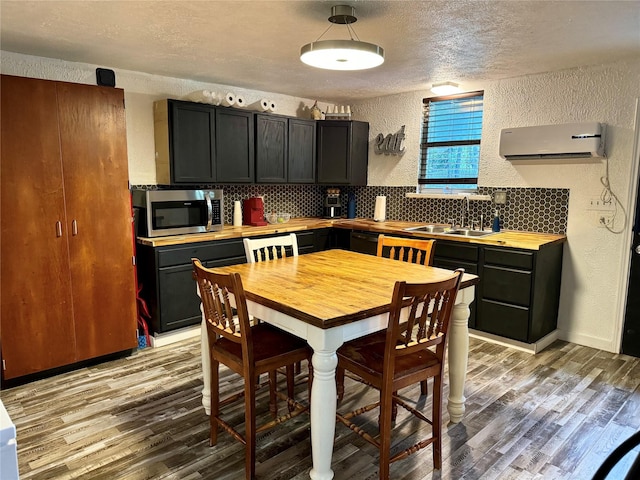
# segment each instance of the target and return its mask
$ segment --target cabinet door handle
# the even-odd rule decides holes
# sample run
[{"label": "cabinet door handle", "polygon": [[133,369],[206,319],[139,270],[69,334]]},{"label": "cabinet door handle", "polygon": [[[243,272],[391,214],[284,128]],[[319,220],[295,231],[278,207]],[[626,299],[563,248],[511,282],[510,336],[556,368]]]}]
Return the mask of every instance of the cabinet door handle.
[{"label": "cabinet door handle", "polygon": [[75,236],[78,234],[77,221],[74,219],[72,222],[72,235]]},{"label": "cabinet door handle", "polygon": [[61,221],[57,221],[56,224],[56,237],[61,237],[62,235],[62,225]]}]

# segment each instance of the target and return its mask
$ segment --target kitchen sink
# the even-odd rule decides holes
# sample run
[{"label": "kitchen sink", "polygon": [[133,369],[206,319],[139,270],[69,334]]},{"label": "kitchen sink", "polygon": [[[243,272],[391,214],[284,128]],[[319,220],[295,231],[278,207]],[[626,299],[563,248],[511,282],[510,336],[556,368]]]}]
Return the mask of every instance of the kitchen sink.
[{"label": "kitchen sink", "polygon": [[404,231],[410,231],[430,233],[443,233],[450,228],[445,226],[439,225],[423,225],[421,226],[405,228]]},{"label": "kitchen sink", "polygon": [[482,237],[486,236],[491,235],[496,232],[489,232],[476,230],[466,229],[455,229],[457,230],[452,230],[443,233],[448,235],[452,235],[470,237]]}]

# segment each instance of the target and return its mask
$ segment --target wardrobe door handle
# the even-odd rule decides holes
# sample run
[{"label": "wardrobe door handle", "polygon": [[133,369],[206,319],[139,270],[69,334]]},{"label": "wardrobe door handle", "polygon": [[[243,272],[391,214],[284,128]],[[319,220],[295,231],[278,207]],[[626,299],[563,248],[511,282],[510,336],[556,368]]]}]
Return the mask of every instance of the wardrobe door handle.
[{"label": "wardrobe door handle", "polygon": [[57,221],[56,224],[56,237],[61,237],[62,235],[62,225],[61,221]]},{"label": "wardrobe door handle", "polygon": [[78,234],[77,221],[74,219],[72,222],[72,235],[75,236]]}]

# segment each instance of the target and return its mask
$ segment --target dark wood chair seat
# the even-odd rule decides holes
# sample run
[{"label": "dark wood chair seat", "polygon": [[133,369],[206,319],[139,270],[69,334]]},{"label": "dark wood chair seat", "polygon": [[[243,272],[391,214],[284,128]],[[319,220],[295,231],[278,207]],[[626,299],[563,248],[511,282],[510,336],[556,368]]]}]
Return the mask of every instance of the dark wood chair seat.
[{"label": "dark wood chair seat", "polygon": [[[441,469],[442,405],[443,386],[442,378],[448,327],[463,272],[460,268],[448,280],[422,284],[408,284],[404,282],[396,282],[392,299],[387,330],[345,343],[337,352],[338,360],[338,388],[343,380],[345,370],[350,372],[355,379],[379,391],[379,400],[347,413],[337,413],[337,419],[378,449],[380,458],[379,479],[389,480],[391,463],[405,458],[432,444],[434,469]],[[391,433],[398,405],[417,418],[431,424],[431,436],[412,445],[391,456]],[[431,419],[427,418],[416,405],[411,405],[397,394],[400,389],[426,381],[430,378],[434,379]],[[354,421],[356,417],[376,408],[380,408],[378,436],[370,434]],[[403,309],[409,314],[403,316]]]},{"label": "dark wood chair seat", "polygon": [[[260,323],[251,327],[253,337],[259,338],[259,341],[254,342],[253,349],[254,359],[256,370],[267,371],[266,368],[273,363],[281,364],[281,357],[289,355],[291,350],[302,350],[306,355],[308,347],[307,343],[303,340],[268,324]],[[242,346],[223,337],[219,339],[216,345],[216,349],[226,352],[228,360],[235,363],[239,368],[242,364]]]},{"label": "dark wood chair seat", "polygon": [[[343,366],[348,370],[355,372],[366,380],[372,378],[381,379],[384,369],[384,357],[386,345],[386,331],[381,334],[377,333],[357,339],[344,345],[340,351]],[[394,382],[410,376],[417,372],[421,372],[433,365],[437,365],[439,361],[434,352],[426,349],[417,351],[411,354],[397,358],[393,374]]]}]

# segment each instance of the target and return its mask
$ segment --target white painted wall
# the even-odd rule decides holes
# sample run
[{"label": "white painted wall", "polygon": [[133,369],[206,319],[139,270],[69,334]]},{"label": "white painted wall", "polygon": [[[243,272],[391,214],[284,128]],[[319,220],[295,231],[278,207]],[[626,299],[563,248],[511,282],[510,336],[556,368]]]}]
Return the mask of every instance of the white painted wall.
[{"label": "white painted wall", "polygon": [[[482,186],[557,187],[570,188],[568,242],[565,247],[559,325],[562,339],[610,351],[617,351],[622,314],[618,300],[625,292],[627,266],[623,260],[628,243],[629,224],[624,235],[614,235],[596,227],[586,207],[587,200],[601,193],[600,177],[605,173],[604,163],[571,165],[514,165],[498,157],[498,141],[500,128],[530,125],[588,121],[607,123],[607,147],[612,187],[625,205],[630,204],[629,191],[635,179],[631,179],[635,98],[640,97],[640,61],[628,62],[562,71],[467,86],[470,90],[485,89],[485,110],[479,181]],[[120,70],[116,70],[116,85],[125,90],[130,180],[132,184],[155,184],[155,176],[152,104],[154,100],[170,97],[178,98],[192,91],[206,88],[219,92],[231,91],[244,96],[248,104],[265,97],[275,100],[279,106],[278,112],[287,115],[307,116],[312,100],[218,85]],[[423,97],[431,95],[427,91],[406,93],[369,100],[353,105],[354,118],[370,122],[370,136],[373,140],[378,133],[395,133],[402,125],[406,126],[405,154],[401,157],[374,154],[371,142],[370,147],[369,185],[405,186],[416,184]],[[1,73],[82,83],[95,84],[95,66],[1,52]]]},{"label": "white painted wall", "polygon": [[[617,297],[625,294],[627,269],[624,259],[629,243],[630,221],[621,235],[615,235],[595,226],[592,212],[586,210],[588,199],[599,196],[602,190],[600,179],[605,173],[605,163],[516,165],[502,159],[498,155],[500,129],[509,127],[590,121],[607,123],[606,142],[611,186],[627,209],[633,202],[629,196],[634,180],[629,179],[633,172],[632,156],[635,103],[640,94],[640,60],[547,73],[470,86],[469,90],[484,89],[485,95],[479,183],[484,186],[557,187],[570,189],[568,228],[568,241],[565,245],[559,323],[562,339],[610,351],[617,351],[622,314]],[[359,117],[370,122],[371,135],[393,133],[406,124],[405,154],[401,158],[374,154],[372,146],[369,153],[369,185],[414,185],[417,174],[419,155],[420,127],[423,97],[432,96],[429,91],[399,94],[357,103],[353,108]],[[622,227],[622,222],[616,222],[616,228]]]}]

